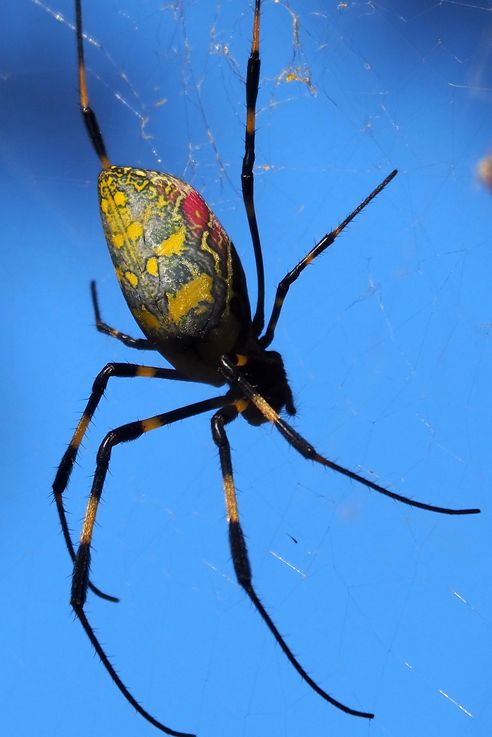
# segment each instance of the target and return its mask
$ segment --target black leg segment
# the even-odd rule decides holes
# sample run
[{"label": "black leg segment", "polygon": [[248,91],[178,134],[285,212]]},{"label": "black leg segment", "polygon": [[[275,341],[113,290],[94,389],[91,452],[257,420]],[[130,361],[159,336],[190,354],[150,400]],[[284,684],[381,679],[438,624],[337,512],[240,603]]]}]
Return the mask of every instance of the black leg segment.
[{"label": "black leg segment", "polygon": [[83,524],[79,547],[76,555],[72,580],[71,604],[83,628],[100,658],[103,665],[114,683],[128,702],[137,710],[140,715],[156,728],[165,733],[177,737],[195,737],[190,734],[173,730],[156,719],[138,703],[116,672],[87,618],[84,609],[89,583],[90,549],[97,512],[113,448],[119,444],[137,439],[144,433],[223,406],[231,400],[225,396],[220,396],[189,405],[139,421],[128,423],[109,432],[99,447],[95,474]]},{"label": "black leg segment", "polygon": [[233,408],[226,408],[215,414],[212,420],[212,433],[214,441],[218,447],[223,479],[228,522],[229,526],[229,541],[234,568],[238,582],[243,588],[278,644],[291,664],[308,686],[326,701],[344,712],[353,716],[369,719],[373,718],[373,714],[352,709],[331,696],[325,691],[312,679],[299,662],[290,649],[263,605],[252,584],[252,572],[244,536],[240,523],[233,477],[230,447],[225,430],[225,425],[237,416],[237,411]]},{"label": "black leg segment", "polygon": [[95,320],[96,329],[100,332],[115,338],[122,342],[126,346],[134,349],[143,350],[156,350],[152,343],[148,340],[143,338],[134,338],[110,326],[102,320],[100,310],[96,283],[93,279],[90,284],[91,288],[91,296]]},{"label": "black leg segment", "polygon": [[222,356],[220,360],[222,372],[226,380],[232,385],[240,389],[241,393],[251,401],[263,415],[265,419],[273,424],[291,445],[303,456],[335,471],[379,493],[409,506],[437,513],[452,515],[461,515],[478,514],[481,510],[474,508],[456,509],[438,506],[414,500],[391,491],[372,481],[326,458],[320,454],[276,412],[266,400],[254,388],[243,376],[240,369],[226,356]]}]

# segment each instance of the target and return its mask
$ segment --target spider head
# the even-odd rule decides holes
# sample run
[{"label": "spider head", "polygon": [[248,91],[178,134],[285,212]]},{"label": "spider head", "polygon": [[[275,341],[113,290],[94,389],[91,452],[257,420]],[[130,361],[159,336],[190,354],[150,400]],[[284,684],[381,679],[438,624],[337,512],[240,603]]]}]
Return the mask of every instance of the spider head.
[{"label": "spider head", "polygon": [[[277,351],[265,351],[261,349],[251,352],[246,356],[240,356],[239,366],[242,375],[268,403],[279,414],[283,409],[291,416],[296,413],[291,389],[289,385],[282,357]],[[249,401],[246,406],[241,412],[242,416],[252,425],[260,425],[267,421],[263,414]],[[235,388],[230,391],[236,393]]]}]

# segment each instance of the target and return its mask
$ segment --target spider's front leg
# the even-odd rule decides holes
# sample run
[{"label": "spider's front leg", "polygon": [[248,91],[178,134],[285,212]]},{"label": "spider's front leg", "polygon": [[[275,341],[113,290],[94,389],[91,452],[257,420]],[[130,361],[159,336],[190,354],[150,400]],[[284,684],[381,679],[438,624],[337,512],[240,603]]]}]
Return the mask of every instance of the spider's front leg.
[{"label": "spider's front leg", "polygon": [[226,395],[222,395],[173,410],[142,420],[131,422],[114,429],[108,432],[99,447],[96,460],[96,468],[83,523],[78,550],[74,558],[74,568],[72,582],[71,604],[76,611],[82,608],[85,602],[89,585],[90,549],[97,512],[113,448],[122,443],[135,440],[145,433],[153,430],[222,406],[230,400]]},{"label": "spider's front leg", "polygon": [[225,425],[237,417],[239,411],[233,406],[228,406],[216,413],[212,419],[212,433],[214,441],[218,447],[224,486],[225,498],[229,528],[229,542],[234,568],[238,582],[245,591],[268,628],[291,664],[305,682],[322,698],[337,708],[350,715],[370,719],[374,718],[373,714],[352,709],[331,696],[318,685],[309,675],[291,651],[263,605],[253,586],[252,579],[252,572],[245,540],[240,522],[233,477],[231,456],[229,443],[225,430]]},{"label": "spider's front leg", "polygon": [[[79,449],[88,427],[97,408],[111,377],[129,378],[138,377],[154,378],[186,381],[187,379],[175,370],[127,363],[108,363],[99,373],[94,381],[91,393],[85,409],[59,465],[52,488],[65,543],[70,556],[73,562],[75,561],[75,554],[62,497],[67,487]],[[109,601],[118,602],[117,598],[104,593],[88,580],[88,587],[98,596]]]},{"label": "spider's front leg", "polygon": [[79,547],[75,557],[71,593],[71,605],[84,630],[95,649],[111,679],[125,698],[137,711],[145,719],[155,727],[166,734],[176,737],[194,737],[194,735],[173,730],[160,722],[142,707],[125,685],[115,670],[87,618],[84,609],[88,589],[90,585],[89,576],[92,537],[99,504],[113,448],[121,443],[135,440],[143,434],[150,431],[199,414],[222,407],[231,400],[225,395],[205,400],[142,420],[129,423],[114,429],[107,433],[98,450],[96,468],[82,528]]},{"label": "spider's front leg", "polygon": [[230,358],[224,355],[220,359],[220,370],[229,384],[237,386],[246,398],[253,403],[263,417],[274,425],[292,447],[304,457],[330,469],[379,493],[409,506],[436,513],[456,516],[463,515],[480,514],[480,508],[450,508],[430,504],[409,498],[392,491],[334,462],[317,452],[315,448],[290,425],[280,417],[278,413],[241,373]]},{"label": "spider's front leg", "polygon": [[157,416],[146,420],[129,423],[107,433],[98,450],[96,469],[84,519],[78,550],[75,558],[72,582],[71,597],[71,604],[77,614],[81,611],[86,601],[90,563],[90,549],[97,512],[106,476],[113,447],[121,443],[137,439],[145,432],[163,425],[162,416]]}]

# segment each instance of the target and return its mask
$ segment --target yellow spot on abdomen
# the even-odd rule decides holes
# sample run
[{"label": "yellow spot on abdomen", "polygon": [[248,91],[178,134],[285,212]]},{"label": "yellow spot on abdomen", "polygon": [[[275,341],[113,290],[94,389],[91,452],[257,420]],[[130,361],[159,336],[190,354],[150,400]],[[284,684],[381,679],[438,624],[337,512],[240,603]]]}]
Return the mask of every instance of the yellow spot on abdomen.
[{"label": "yellow spot on abdomen", "polygon": [[147,272],[153,276],[157,276],[158,274],[158,261],[156,257],[151,257],[147,260],[146,264],[146,268]]},{"label": "yellow spot on abdomen", "polygon": [[133,272],[129,271],[124,271],[124,275],[126,279],[131,286],[135,288],[138,284],[138,277]]},{"label": "yellow spot on abdomen", "polygon": [[134,241],[138,240],[142,236],[143,228],[141,223],[137,221],[133,221],[127,228],[126,231],[128,238]]},{"label": "yellow spot on abdomen", "polygon": [[158,329],[161,325],[159,319],[152,313],[145,309],[140,310],[135,312],[135,317],[139,323],[142,327],[149,331],[154,331]]},{"label": "yellow spot on abdomen", "polygon": [[186,230],[185,226],[182,226],[174,233],[166,239],[162,241],[155,251],[158,256],[169,256],[173,254],[179,254],[183,247],[186,236]]},{"label": "yellow spot on abdomen", "polygon": [[119,233],[117,233],[113,235],[112,239],[114,247],[118,249],[122,247],[124,244],[124,238],[123,234]]},{"label": "yellow spot on abdomen", "polygon": [[127,199],[126,195],[121,191],[117,191],[114,196],[114,201],[115,205],[121,207],[126,205]]},{"label": "yellow spot on abdomen", "polygon": [[198,307],[201,302],[211,303],[213,299],[211,292],[212,277],[206,274],[202,274],[185,285],[174,295],[168,295],[168,301],[169,315],[172,321],[176,322],[182,317],[187,314],[194,308]]}]

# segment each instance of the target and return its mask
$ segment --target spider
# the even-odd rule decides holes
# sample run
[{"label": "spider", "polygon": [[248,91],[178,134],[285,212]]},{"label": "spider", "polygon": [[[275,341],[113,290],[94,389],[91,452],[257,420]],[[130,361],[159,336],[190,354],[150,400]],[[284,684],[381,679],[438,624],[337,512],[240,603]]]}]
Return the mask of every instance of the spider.
[{"label": "spider", "polygon": [[[295,415],[294,401],[280,353],[269,350],[288,290],[307,266],[333,243],[345,227],[388,185],[398,172],[394,169],[334,230],[326,234],[278,284],[273,308],[265,329],[263,260],[254,202],[255,119],[260,70],[260,0],[255,0],[251,51],[246,72],[246,122],[245,145],[241,177],[242,193],[256,262],[257,304],[252,317],[243,267],[233,244],[212,211],[192,186],[170,174],[111,164],[95,113],[90,107],[85,73],[81,0],[75,2],[80,107],[88,136],[102,167],[98,180],[100,211],[106,240],[123,294],[145,338],[133,338],[102,321],[95,282],[90,285],[97,329],[134,349],[158,351],[174,368],[164,368],[132,363],[108,363],[96,376],[87,405],[59,466],[52,486],[66,546],[73,563],[71,606],[116,687],[141,716],[160,731],[178,737],[193,737],[164,725],[139,704],[114,669],[84,612],[88,590],[109,601],[119,601],[96,587],[89,578],[90,550],[96,516],[113,447],[138,438],[144,433],[212,410],[211,427],[213,440],[218,448],[225,496],[231,556],[237,580],[294,669],[317,695],[349,715],[372,720],[374,714],[351,708],[327,693],[305,670],[280,633],[256,591],[238,510],[226,426],[240,415],[253,426],[270,421],[293,448],[303,456],[399,502],[428,511],[451,515],[477,514],[479,509],[451,509],[406,498],[324,457],[280,415]],[[77,552],[71,538],[62,498],[85,433],[111,377],[136,377],[201,382],[217,387],[226,385],[226,391],[218,396],[123,425],[108,432],[99,447],[94,476]]]}]

